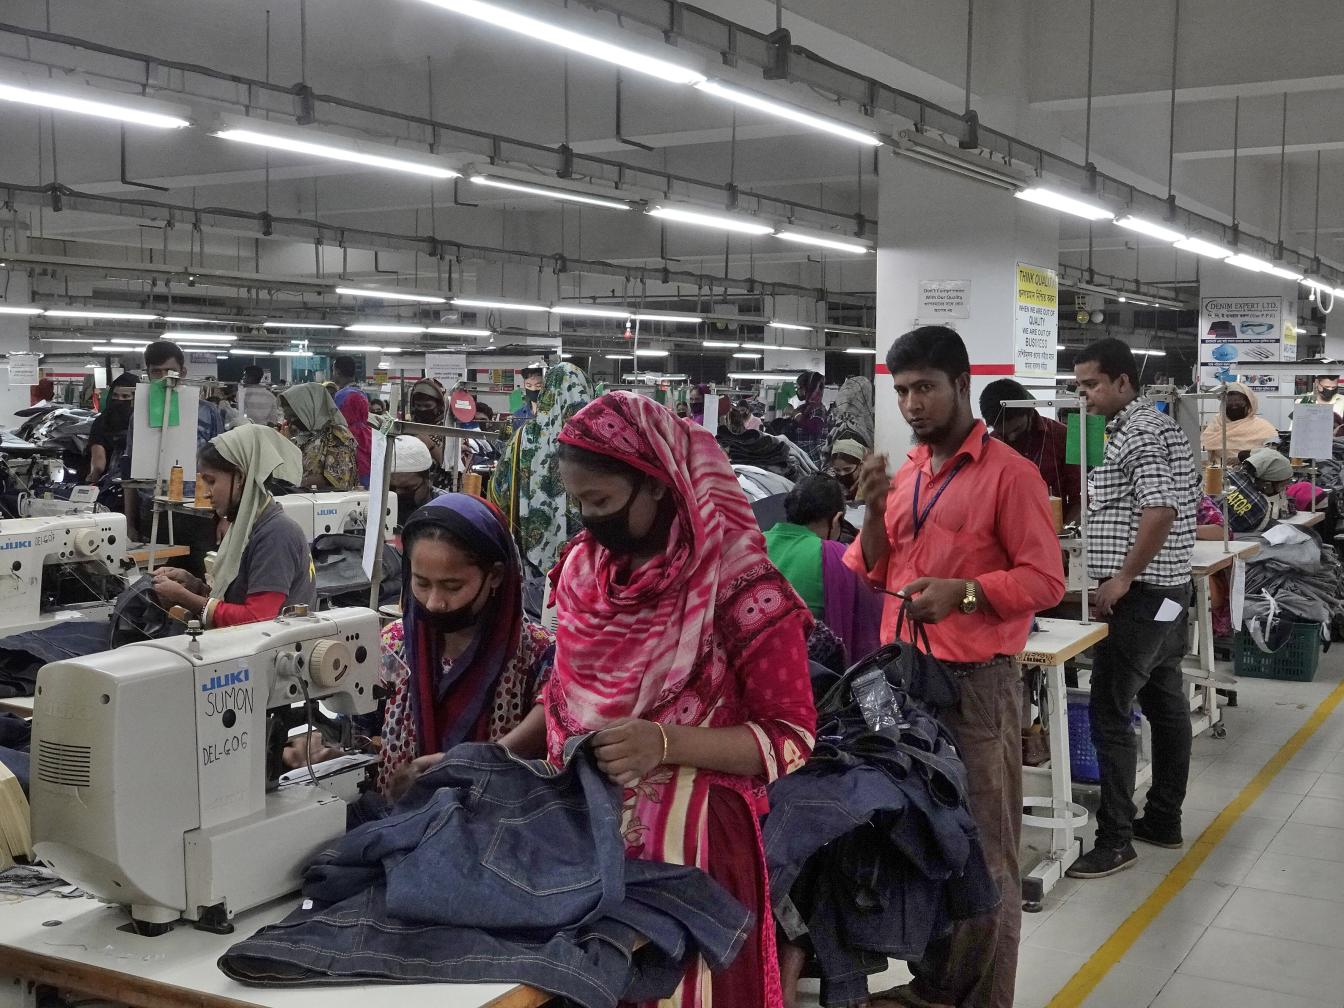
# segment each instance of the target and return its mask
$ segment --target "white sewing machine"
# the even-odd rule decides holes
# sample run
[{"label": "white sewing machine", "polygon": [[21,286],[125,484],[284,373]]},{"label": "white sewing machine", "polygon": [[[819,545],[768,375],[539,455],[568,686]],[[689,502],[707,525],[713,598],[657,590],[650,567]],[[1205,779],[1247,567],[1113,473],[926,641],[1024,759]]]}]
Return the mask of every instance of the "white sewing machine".
[{"label": "white sewing machine", "polygon": [[140,933],[157,935],[182,916],[204,929],[226,931],[234,914],[298,889],[301,872],[323,846],[346,830],[346,803],[324,787],[307,784],[267,790],[267,711],[322,697],[339,715],[372,712],[379,657],[379,621],[372,609],[344,608],[135,644],[78,659],[51,663],[39,670],[34,711],[31,795],[35,853],[65,878],[103,899],[128,906]]},{"label": "white sewing machine", "polygon": [[[127,555],[126,516],[112,512],[37,518],[23,518],[0,521],[0,635],[34,629],[63,620],[89,616],[91,610],[106,612],[125,583],[125,571],[134,564]],[[61,567],[97,601],[63,603],[52,579],[61,573]]]},{"label": "white sewing machine", "polygon": [[1075,532],[1071,535],[1061,535],[1059,540],[1061,549],[1063,551],[1066,570],[1066,592],[1081,592],[1095,586],[1096,582],[1087,576],[1084,542],[1079,533]]},{"label": "white sewing machine", "polygon": [[52,497],[50,493],[38,494],[23,492],[18,495],[18,512],[21,517],[49,517],[93,513],[96,507],[99,490],[97,486],[85,485],[76,487],[71,492],[69,498]]},{"label": "white sewing machine", "polygon": [[[286,514],[297,522],[311,540],[321,535],[336,532],[362,531],[367,527],[368,513],[368,490],[311,494],[292,494],[276,498]],[[384,541],[390,541],[394,535],[396,499],[394,494],[389,494],[384,517]]]}]

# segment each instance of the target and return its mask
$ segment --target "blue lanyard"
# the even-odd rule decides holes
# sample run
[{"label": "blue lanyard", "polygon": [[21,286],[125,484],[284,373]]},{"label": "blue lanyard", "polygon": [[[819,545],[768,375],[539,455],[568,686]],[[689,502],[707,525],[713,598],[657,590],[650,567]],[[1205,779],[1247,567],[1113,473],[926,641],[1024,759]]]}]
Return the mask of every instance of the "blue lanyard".
[{"label": "blue lanyard", "polygon": [[943,493],[970,459],[963,457],[957,464],[947,478],[937,490],[922,512],[919,507],[920,491],[922,483],[922,471],[917,473],[914,491],[912,513],[914,525],[914,537],[917,538],[931,512]]}]

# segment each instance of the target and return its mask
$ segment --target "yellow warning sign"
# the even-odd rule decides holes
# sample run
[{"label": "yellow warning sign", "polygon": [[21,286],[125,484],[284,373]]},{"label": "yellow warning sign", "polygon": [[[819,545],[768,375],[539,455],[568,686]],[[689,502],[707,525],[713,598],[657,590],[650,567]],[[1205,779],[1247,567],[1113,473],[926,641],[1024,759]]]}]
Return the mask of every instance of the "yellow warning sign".
[{"label": "yellow warning sign", "polygon": [[1017,304],[1056,309],[1058,302],[1057,274],[1052,270],[1018,263],[1017,268],[1018,282]]}]

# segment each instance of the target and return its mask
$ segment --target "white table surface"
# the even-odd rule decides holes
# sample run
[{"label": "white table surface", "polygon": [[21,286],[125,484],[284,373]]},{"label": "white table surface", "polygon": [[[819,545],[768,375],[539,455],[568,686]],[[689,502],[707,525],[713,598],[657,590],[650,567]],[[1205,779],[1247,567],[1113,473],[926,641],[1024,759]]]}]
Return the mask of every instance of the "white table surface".
[{"label": "white table surface", "polygon": [[1207,576],[1232,565],[1236,558],[1247,559],[1260,551],[1260,544],[1256,541],[1231,541],[1225,544],[1222,540],[1196,540],[1192,560],[1192,574],[1197,577]]},{"label": "white table surface", "polygon": [[1323,521],[1325,516],[1323,511],[1318,510],[1314,512],[1306,511],[1301,511],[1285,518],[1279,519],[1280,524],[1289,525],[1301,528],[1308,528],[1313,527]]},{"label": "white table surface", "polygon": [[1109,627],[1105,622],[1090,622],[1086,624],[1072,620],[1037,618],[1040,629],[1029,636],[1026,647],[1017,657],[1022,664],[1046,666],[1060,665],[1091,647],[1108,635]]},{"label": "white table surface", "polygon": [[[0,976],[29,976],[24,964],[9,953],[12,948],[43,957],[44,965],[57,969],[79,965],[121,974],[138,988],[154,987],[151,997],[133,1003],[161,1003],[177,988],[194,994],[192,1005],[243,1005],[282,1008],[360,1008],[379,1001],[405,1008],[534,1008],[548,999],[533,989],[509,984],[376,984],[287,988],[249,987],[229,979],[217,966],[219,955],[260,928],[284,917],[298,902],[293,896],[234,917],[235,933],[217,936],[180,921],[171,932],[157,937],[143,937],[116,930],[130,919],[123,908],[107,906],[91,899],[63,899],[49,894],[29,898],[0,896]],[[92,990],[114,1001],[124,999],[105,987]],[[72,987],[79,983],[76,972],[70,971]],[[43,926],[57,920],[59,926]]]}]

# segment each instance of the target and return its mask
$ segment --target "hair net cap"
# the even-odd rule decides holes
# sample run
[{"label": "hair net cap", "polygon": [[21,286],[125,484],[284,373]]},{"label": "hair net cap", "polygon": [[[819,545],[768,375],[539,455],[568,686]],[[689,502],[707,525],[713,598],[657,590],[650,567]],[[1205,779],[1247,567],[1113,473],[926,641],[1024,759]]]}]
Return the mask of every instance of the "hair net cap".
[{"label": "hair net cap", "polygon": [[428,471],[434,463],[429,448],[419,438],[412,435],[398,435],[395,439],[394,446],[393,473],[416,473]]},{"label": "hair net cap", "polygon": [[1288,459],[1281,453],[1273,448],[1265,447],[1252,452],[1246,461],[1255,471],[1257,478],[1272,483],[1291,481],[1293,475],[1291,466]]}]

